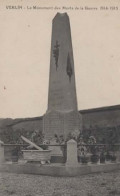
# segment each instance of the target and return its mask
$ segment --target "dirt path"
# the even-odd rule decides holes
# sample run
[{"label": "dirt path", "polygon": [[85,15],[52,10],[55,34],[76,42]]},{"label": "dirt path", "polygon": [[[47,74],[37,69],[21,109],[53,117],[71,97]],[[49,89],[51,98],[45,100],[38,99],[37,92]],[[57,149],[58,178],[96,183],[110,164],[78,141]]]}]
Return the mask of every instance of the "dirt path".
[{"label": "dirt path", "polygon": [[115,171],[117,172],[105,173],[91,175],[87,175],[79,177],[70,177],[66,178],[60,177],[53,177],[43,176],[31,175],[19,174],[1,173],[0,176],[0,196],[120,196],[120,171]]}]

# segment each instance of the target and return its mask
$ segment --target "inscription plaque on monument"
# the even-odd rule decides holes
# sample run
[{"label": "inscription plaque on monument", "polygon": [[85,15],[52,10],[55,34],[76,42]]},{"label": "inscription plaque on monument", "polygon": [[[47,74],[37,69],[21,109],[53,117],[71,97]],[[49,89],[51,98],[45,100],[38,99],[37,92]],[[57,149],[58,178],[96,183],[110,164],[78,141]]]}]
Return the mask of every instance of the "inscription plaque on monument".
[{"label": "inscription plaque on monument", "polygon": [[82,129],[82,121],[81,116],[78,111],[77,104],[76,90],[75,81],[75,76],[74,65],[71,35],[69,18],[67,14],[68,13],[57,13],[53,20],[52,27],[51,53],[50,60],[50,66],[49,83],[48,104],[48,108],[43,120],[44,126],[44,132],[46,136],[47,137],[52,136],[55,134],[61,135],[65,135],[65,137],[68,133],[73,131],[77,129],[77,130]]}]

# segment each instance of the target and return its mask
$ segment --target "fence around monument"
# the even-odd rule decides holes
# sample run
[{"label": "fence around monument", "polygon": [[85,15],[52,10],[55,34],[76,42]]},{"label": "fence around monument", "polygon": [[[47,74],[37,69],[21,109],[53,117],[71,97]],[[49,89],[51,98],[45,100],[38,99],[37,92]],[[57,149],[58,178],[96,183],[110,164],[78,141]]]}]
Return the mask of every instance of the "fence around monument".
[{"label": "fence around monument", "polygon": [[[108,161],[111,162],[119,162],[120,160],[120,144],[78,144],[77,147],[77,154],[78,162],[82,163],[80,164],[86,163],[90,163],[91,161],[91,157],[93,157],[93,163],[104,163]],[[18,154],[19,160],[21,160],[23,159],[22,150],[27,149],[27,147],[30,145],[26,144],[3,144],[4,149],[5,161],[12,161],[12,156],[14,151],[14,156],[16,151],[16,157]],[[53,147],[56,148],[60,147],[61,151],[62,149],[62,154],[61,159],[58,159],[57,162],[64,163],[66,162],[67,154],[67,144],[40,144],[39,146],[43,148],[44,149],[49,149],[49,147]],[[55,160],[51,161],[54,162],[54,161]]]}]

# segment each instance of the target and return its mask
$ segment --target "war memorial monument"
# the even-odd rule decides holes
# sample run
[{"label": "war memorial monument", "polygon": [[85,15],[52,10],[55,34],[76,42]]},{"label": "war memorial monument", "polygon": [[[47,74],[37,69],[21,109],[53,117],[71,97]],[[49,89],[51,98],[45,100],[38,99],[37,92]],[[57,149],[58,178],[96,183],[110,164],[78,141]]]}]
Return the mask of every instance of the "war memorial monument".
[{"label": "war memorial monument", "polygon": [[52,27],[51,53],[50,60],[49,86],[48,103],[48,108],[43,120],[44,126],[43,130],[44,129],[45,136],[49,138],[55,134],[61,135],[61,134],[65,136],[69,133],[75,130],[82,130],[82,118],[79,112],[78,113],[77,102],[76,90],[75,79],[75,73],[74,64],[73,53],[71,35],[70,25],[69,18],[67,14],[68,13],[57,13],[53,20]]},{"label": "war memorial monument", "polygon": [[[43,117],[43,130],[45,137],[45,139],[49,139],[50,142],[52,138],[54,138],[55,134],[62,135],[66,138],[68,134],[78,130],[79,134],[82,130],[82,117],[78,110],[77,104],[77,100],[75,80],[75,74],[73,54],[71,34],[69,18],[67,13],[57,13],[53,20],[52,27],[51,53],[50,58],[49,88],[48,97],[48,107],[46,112]],[[37,145],[25,137],[21,136],[24,141],[36,148],[34,149],[29,149],[21,150],[23,153],[23,158],[22,162],[18,160],[16,164],[8,163],[5,159],[5,155],[4,151],[5,147],[10,148],[11,144],[5,144],[2,142],[0,142],[0,171],[29,174],[35,174],[57,176],[78,176],[78,175],[116,170],[120,169],[120,154],[118,150],[118,162],[106,163],[107,164],[100,163],[92,164],[90,158],[96,155],[99,159],[100,155],[87,153],[82,156],[82,157],[90,160],[88,164],[78,161],[78,146],[85,146],[87,145],[77,143],[74,138],[67,140],[67,142],[62,145],[61,144],[53,145],[51,143],[47,145],[48,149],[43,149],[44,143]],[[61,146],[66,148],[66,158],[65,162],[52,162],[51,158],[55,149],[59,148],[59,152],[64,156]],[[11,146],[15,147],[17,146],[21,148],[24,145],[20,144],[14,144]],[[53,150],[50,149],[50,147],[54,146]],[[92,146],[91,144],[86,146]],[[95,144],[93,146],[96,146],[96,142]],[[100,147],[102,146],[100,143]],[[58,149],[57,154],[58,156]],[[113,155],[110,156],[114,157]]]}]

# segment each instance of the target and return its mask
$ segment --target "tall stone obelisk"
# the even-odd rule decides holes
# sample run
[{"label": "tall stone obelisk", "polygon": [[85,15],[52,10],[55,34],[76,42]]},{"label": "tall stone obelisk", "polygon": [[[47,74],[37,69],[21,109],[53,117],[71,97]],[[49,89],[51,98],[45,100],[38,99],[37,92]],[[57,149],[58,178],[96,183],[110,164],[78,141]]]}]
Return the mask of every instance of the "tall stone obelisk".
[{"label": "tall stone obelisk", "polygon": [[81,116],[78,111],[77,104],[76,90],[75,81],[75,75],[74,66],[73,53],[71,37],[70,25],[69,18],[67,14],[68,13],[57,13],[53,20],[52,27],[52,34],[51,49],[50,66],[49,85],[48,104],[48,108],[46,113],[44,116],[44,132],[47,137],[52,136],[55,134],[61,135],[65,135],[65,137],[68,133],[73,131],[77,129],[78,130],[82,128],[82,121]]}]

